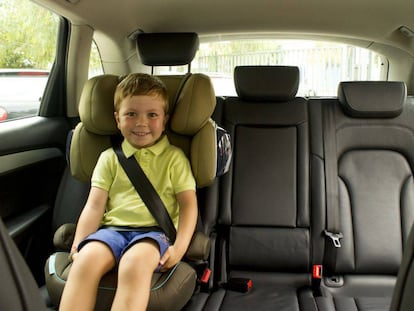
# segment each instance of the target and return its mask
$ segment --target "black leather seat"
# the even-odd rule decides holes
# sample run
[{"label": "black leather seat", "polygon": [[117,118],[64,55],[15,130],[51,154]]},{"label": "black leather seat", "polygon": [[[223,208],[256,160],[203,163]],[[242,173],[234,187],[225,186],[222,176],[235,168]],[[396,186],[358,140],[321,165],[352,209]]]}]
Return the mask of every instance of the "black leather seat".
[{"label": "black leather seat", "polygon": [[[317,299],[320,310],[388,310],[403,252],[414,217],[414,181],[413,177],[414,165],[414,110],[413,101],[406,101],[406,89],[403,82],[344,82],[339,85],[338,100],[322,101],[322,116],[326,119],[330,109],[332,120],[331,126],[327,125],[323,137],[324,157],[327,176],[326,180],[320,182],[319,187],[327,186],[327,228],[333,216],[338,224],[336,230],[343,235],[340,248],[333,248],[329,238],[326,239],[326,251],[324,266],[326,272],[322,288],[322,296]],[[333,193],[329,191],[330,184],[337,187],[333,205],[329,203]],[[326,151],[334,140],[334,154],[330,156]],[[310,109],[317,109],[319,103],[310,101]],[[329,178],[331,166],[336,166],[333,178]]]},{"label": "black leather seat", "polygon": [[238,97],[231,97],[226,99],[223,106],[223,123],[233,138],[233,162],[229,173],[222,178],[218,232],[219,281],[224,283],[233,278],[247,278],[252,280],[253,287],[246,295],[230,289],[220,288],[212,294],[207,302],[205,310],[314,310],[314,303],[311,288],[311,247],[309,187],[309,159],[308,114],[306,99],[295,97],[299,81],[299,70],[295,67],[265,67],[236,67],[235,72],[235,80]]}]

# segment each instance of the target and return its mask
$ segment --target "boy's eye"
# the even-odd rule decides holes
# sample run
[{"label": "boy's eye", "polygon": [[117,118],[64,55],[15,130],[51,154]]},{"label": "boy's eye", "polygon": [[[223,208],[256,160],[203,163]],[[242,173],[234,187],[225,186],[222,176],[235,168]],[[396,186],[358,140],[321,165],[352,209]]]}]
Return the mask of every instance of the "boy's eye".
[{"label": "boy's eye", "polygon": [[133,117],[137,114],[134,112],[128,112],[127,111],[126,116],[131,117]]},{"label": "boy's eye", "polygon": [[149,113],[148,116],[150,118],[155,118],[159,115],[157,113],[153,112],[151,113]]}]

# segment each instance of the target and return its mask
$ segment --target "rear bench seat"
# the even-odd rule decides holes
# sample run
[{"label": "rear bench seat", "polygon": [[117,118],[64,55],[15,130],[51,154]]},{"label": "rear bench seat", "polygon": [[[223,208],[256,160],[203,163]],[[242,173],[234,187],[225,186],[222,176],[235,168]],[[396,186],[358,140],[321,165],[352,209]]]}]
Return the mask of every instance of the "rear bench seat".
[{"label": "rear bench seat", "polygon": [[[322,290],[322,296],[317,299],[319,310],[389,310],[393,290],[405,243],[414,219],[414,185],[413,181],[414,159],[414,106],[411,100],[406,100],[406,91],[404,83],[396,82],[344,82],[339,85],[338,100],[309,101],[313,124],[318,129],[324,128],[323,143],[313,144],[313,152],[325,159],[326,180],[321,180],[315,185],[316,195],[321,194],[326,183],[327,195],[326,226],[331,231],[341,232],[344,237],[340,240],[341,248],[332,247],[331,238],[326,238],[325,275]],[[334,153],[329,154],[330,145],[333,146]],[[331,125],[326,121],[331,113]],[[317,221],[323,224],[325,216]],[[334,186],[338,188],[334,191],[329,190]]]},{"label": "rear bench seat", "polygon": [[233,161],[229,173],[222,177],[220,193],[220,213],[218,221],[218,234],[219,282],[226,283],[232,278],[251,278],[253,286],[249,293],[245,294],[226,288],[220,288],[210,296],[204,310],[314,310],[315,306],[311,289],[311,239],[309,195],[309,162],[308,111],[306,99],[295,97],[298,88],[299,72],[297,67],[272,67],[238,67],[235,71],[235,80],[238,96],[225,99],[223,106],[223,125],[231,133],[233,141]]},{"label": "rear bench seat", "polygon": [[[204,310],[268,309],[283,310],[389,310],[392,295],[405,244],[414,219],[414,188],[413,180],[414,158],[414,101],[406,98],[405,84],[397,82],[345,82],[340,84],[338,99],[305,100],[295,97],[294,68],[246,67],[235,69],[236,90],[239,96],[226,99],[223,105],[223,123],[233,136],[234,159],[230,173],[222,179],[219,222],[219,282],[224,283],[235,277],[253,279],[253,288],[246,295],[221,287],[211,295]],[[311,269],[313,264],[322,264],[325,275],[321,287],[312,289]],[[339,248],[331,248],[331,239],[324,236],[324,229],[342,234]],[[325,125],[328,110],[332,115],[331,128]],[[332,165],[336,166],[334,178],[330,177]],[[330,184],[338,187],[333,197]],[[331,154],[326,151],[333,144],[335,152]],[[336,212],[331,210],[332,201],[336,201]],[[308,129],[308,106],[311,125]]]}]

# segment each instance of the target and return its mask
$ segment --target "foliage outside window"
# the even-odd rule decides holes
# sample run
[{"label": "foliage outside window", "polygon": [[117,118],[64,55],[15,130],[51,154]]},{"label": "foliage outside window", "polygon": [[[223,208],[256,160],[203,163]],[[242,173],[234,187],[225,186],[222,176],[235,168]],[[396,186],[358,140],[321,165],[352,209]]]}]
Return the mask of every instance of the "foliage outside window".
[{"label": "foliage outside window", "polygon": [[95,76],[97,76],[103,74],[104,72],[102,65],[102,63],[98,48],[94,41],[92,43],[89,64],[89,70],[88,77],[89,79]]},{"label": "foliage outside window", "polygon": [[59,20],[59,17],[45,9],[27,0],[0,0],[0,121],[9,120],[22,117],[37,115],[49,74],[55,58]]}]

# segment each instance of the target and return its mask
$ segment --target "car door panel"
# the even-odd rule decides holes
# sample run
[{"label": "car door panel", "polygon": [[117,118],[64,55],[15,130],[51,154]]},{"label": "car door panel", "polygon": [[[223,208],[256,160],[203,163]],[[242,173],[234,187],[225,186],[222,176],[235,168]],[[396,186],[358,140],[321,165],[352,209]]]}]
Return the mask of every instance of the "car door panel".
[{"label": "car door panel", "polygon": [[7,228],[29,265],[38,282],[41,283],[44,258],[48,253],[51,246],[51,220],[54,202],[59,182],[66,164],[65,157],[65,142],[69,126],[65,118],[55,118],[35,117],[0,124],[0,214]]}]

